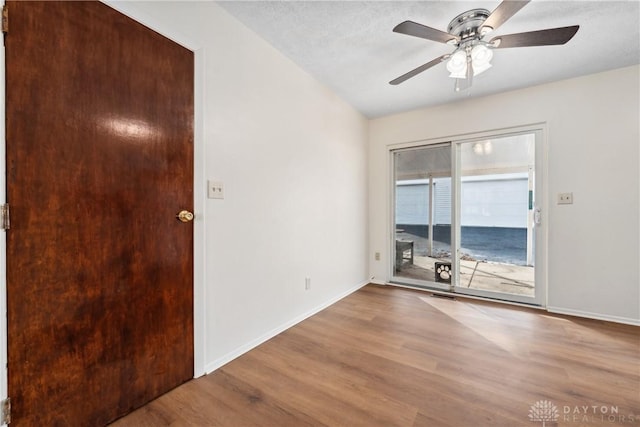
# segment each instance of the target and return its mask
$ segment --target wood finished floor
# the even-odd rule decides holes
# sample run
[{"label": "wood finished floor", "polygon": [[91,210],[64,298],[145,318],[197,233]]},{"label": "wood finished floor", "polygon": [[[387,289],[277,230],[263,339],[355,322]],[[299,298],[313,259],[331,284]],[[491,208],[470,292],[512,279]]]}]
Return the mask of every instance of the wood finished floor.
[{"label": "wood finished floor", "polygon": [[[177,426],[453,426],[542,426],[542,422],[529,420],[531,406],[542,400],[550,401],[558,410],[558,422],[546,422],[546,426],[640,426],[640,328],[572,317],[552,315],[537,310],[462,299],[455,301],[433,297],[428,293],[399,288],[368,285],[316,315],[293,327],[209,375],[189,382],[114,423],[112,427]],[[602,406],[609,412],[602,416]]]}]

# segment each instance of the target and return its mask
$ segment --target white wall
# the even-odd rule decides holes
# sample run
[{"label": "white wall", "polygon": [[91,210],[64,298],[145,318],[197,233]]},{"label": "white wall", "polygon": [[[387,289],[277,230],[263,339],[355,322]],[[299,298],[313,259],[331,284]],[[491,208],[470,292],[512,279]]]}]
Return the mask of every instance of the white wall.
[{"label": "white wall", "polygon": [[[198,94],[203,131],[202,161],[204,178],[224,182],[225,200],[205,200],[202,214],[204,223],[204,334],[205,370],[211,371],[290,325],[361,286],[367,282],[367,119],[212,2],[128,2],[111,4],[162,33],[198,46],[198,56],[201,60]],[[305,277],[311,277],[311,290],[305,291]]]},{"label": "white wall", "polygon": [[[438,107],[418,110],[370,121],[369,183],[370,193],[369,215],[370,271],[377,281],[388,281],[389,249],[389,168],[388,145],[420,140],[435,139],[546,122],[548,155],[548,211],[544,216],[548,226],[548,306],[550,310],[619,321],[640,324],[640,220],[640,151],[640,86],[640,66],[625,68],[487,97],[466,100]],[[555,198],[559,192],[574,192],[574,205],[556,205]],[[380,261],[373,260],[372,254],[377,251],[383,255]]]}]

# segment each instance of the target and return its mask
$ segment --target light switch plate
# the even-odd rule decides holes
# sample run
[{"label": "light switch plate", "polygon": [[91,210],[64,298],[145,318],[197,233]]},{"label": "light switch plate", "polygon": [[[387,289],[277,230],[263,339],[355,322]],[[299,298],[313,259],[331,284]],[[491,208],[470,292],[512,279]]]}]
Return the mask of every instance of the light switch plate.
[{"label": "light switch plate", "polygon": [[208,182],[207,180],[208,198],[211,199],[224,199],[224,187],[222,182],[218,181],[213,181],[209,180]]}]

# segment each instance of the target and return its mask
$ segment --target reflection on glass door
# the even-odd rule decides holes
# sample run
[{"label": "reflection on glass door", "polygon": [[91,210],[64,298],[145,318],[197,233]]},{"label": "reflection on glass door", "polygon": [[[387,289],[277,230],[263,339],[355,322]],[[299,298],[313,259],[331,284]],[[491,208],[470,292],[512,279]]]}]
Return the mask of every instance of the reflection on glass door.
[{"label": "reflection on glass door", "polygon": [[456,147],[457,165],[457,224],[455,236],[458,249],[454,267],[457,271],[456,292],[527,302],[538,302],[535,283],[535,238],[536,228],[534,223],[535,201],[535,133],[524,134],[458,143]]},{"label": "reflection on glass door", "polygon": [[394,194],[395,206],[393,242],[393,281],[416,285],[424,285],[450,290],[451,281],[451,144],[441,144],[433,146],[394,151]]}]

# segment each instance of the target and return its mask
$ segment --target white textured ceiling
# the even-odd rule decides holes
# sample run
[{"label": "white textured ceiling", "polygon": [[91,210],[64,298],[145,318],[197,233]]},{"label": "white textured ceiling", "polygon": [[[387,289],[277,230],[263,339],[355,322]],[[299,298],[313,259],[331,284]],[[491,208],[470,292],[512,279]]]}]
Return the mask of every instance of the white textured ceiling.
[{"label": "white textured ceiling", "polygon": [[491,69],[476,77],[470,92],[455,93],[444,62],[397,86],[388,85],[389,81],[453,49],[448,45],[392,32],[394,26],[408,19],[446,32],[449,21],[462,12],[475,8],[495,9],[501,1],[222,1],[218,3],[232,15],[369,118],[496,93],[632,65],[640,63],[640,1],[562,1],[534,0],[494,32],[492,36],[579,24],[581,30],[564,46],[530,47],[495,50]]}]

